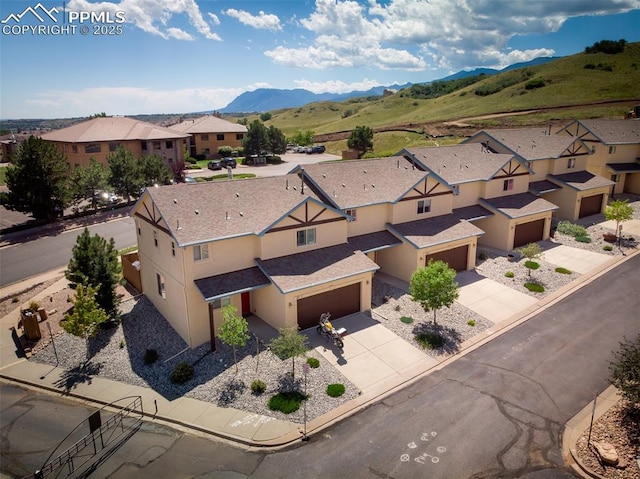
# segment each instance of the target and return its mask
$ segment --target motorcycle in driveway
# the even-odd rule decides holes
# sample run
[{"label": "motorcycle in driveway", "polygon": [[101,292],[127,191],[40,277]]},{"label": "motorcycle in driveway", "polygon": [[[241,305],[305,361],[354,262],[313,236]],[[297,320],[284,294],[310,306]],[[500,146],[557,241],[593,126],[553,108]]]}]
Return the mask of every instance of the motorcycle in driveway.
[{"label": "motorcycle in driveway", "polygon": [[344,346],[343,339],[347,332],[346,328],[342,328],[336,329],[329,321],[331,314],[329,313],[322,313],[320,319],[319,324],[316,329],[317,333],[324,336],[329,340],[332,340],[333,344],[337,347],[342,350]]}]

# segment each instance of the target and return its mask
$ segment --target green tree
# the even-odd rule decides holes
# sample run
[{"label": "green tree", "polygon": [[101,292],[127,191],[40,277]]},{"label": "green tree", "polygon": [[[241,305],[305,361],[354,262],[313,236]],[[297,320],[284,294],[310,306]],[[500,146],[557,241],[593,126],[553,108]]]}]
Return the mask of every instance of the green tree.
[{"label": "green tree", "polygon": [[620,343],[620,349],[613,353],[615,359],[609,364],[610,378],[610,383],[620,390],[623,397],[628,401],[631,408],[640,409],[640,336],[639,334],[633,342],[626,339]]},{"label": "green tree", "polygon": [[267,131],[269,147],[268,146],[268,151],[275,155],[283,154],[286,150],[287,142],[286,137],[283,132],[279,129],[272,125],[268,129]]},{"label": "green tree", "polygon": [[173,178],[173,173],[165,163],[163,159],[156,154],[142,156],[137,163],[142,181],[144,186],[151,186],[157,184],[166,184]]},{"label": "green tree", "polygon": [[254,120],[248,127],[247,133],[242,142],[246,156],[254,155],[258,155],[269,148],[269,140],[267,128],[258,120]]},{"label": "green tree", "polygon": [[291,327],[289,328],[281,328],[279,331],[279,336],[273,339],[269,344],[271,351],[283,360],[285,359],[292,358],[292,377],[295,377],[295,357],[302,355],[309,349],[308,344],[307,337],[299,332],[297,327]]},{"label": "green tree", "polygon": [[614,200],[604,209],[604,215],[607,220],[612,220],[616,222],[616,235],[619,236],[620,230],[620,223],[631,220],[633,216],[634,211],[632,206],[628,204],[628,200]]},{"label": "green tree", "polygon": [[223,321],[218,332],[218,336],[222,342],[232,347],[236,374],[238,373],[238,369],[236,355],[236,347],[244,347],[249,338],[247,321],[243,317],[239,315],[236,307],[232,305],[229,305],[222,308],[222,313]]},{"label": "green tree", "polygon": [[111,318],[118,318],[118,308],[120,301],[115,289],[119,283],[121,274],[121,268],[113,237],[108,241],[97,234],[91,236],[87,227],[83,232],[77,238],[76,243],[72,249],[72,256],[68,264],[65,275],[72,288],[76,288],[80,285],[89,286],[96,289],[96,302]]},{"label": "green tree", "polygon": [[531,277],[531,270],[536,269],[540,266],[536,261],[541,257],[543,253],[542,249],[538,243],[530,243],[516,249],[515,251],[523,257],[527,259],[525,266],[528,270],[529,277]]},{"label": "green tree", "polygon": [[296,130],[294,134],[290,138],[291,143],[302,146],[308,146],[313,144],[314,138],[314,132],[310,130]]},{"label": "green tree", "polygon": [[14,164],[6,169],[6,184],[9,191],[2,194],[2,202],[6,208],[26,213],[31,213],[36,220],[54,221],[70,203],[72,196],[69,184],[69,167],[66,156],[53,144],[32,135],[24,141],[12,159]]},{"label": "green tree", "polygon": [[72,301],[74,305],[72,312],[66,315],[62,325],[63,329],[68,333],[84,339],[86,343],[86,347],[87,359],[89,359],[89,339],[95,337],[101,324],[109,320],[106,312],[98,306],[96,299],[96,290],[92,287],[79,284],[76,290],[75,298]]},{"label": "green tree", "polygon": [[348,147],[357,151],[360,157],[361,156],[368,151],[373,149],[373,138],[374,134],[372,129],[367,126],[357,126],[351,133],[348,139],[347,144]]},{"label": "green tree", "polygon": [[74,200],[79,201],[87,199],[91,201],[92,208],[96,213],[98,204],[97,197],[98,192],[106,188],[108,184],[109,172],[108,168],[93,157],[91,157],[88,165],[76,167],[72,172],[71,177],[71,181],[73,196]]},{"label": "green tree", "polygon": [[109,184],[113,187],[115,193],[126,199],[129,205],[132,197],[137,198],[139,195],[144,183],[137,160],[134,157],[132,152],[120,145],[115,152],[110,153],[107,157],[110,170]]},{"label": "green tree", "polygon": [[272,114],[269,112],[263,112],[260,116],[260,120],[263,122],[265,122],[271,119],[272,118]]},{"label": "green tree", "polygon": [[427,266],[420,268],[413,273],[410,280],[410,291],[413,301],[418,302],[425,312],[433,311],[433,323],[437,325],[436,318],[436,311],[444,306],[450,307],[459,296],[458,285],[455,281],[456,271],[448,266],[445,262],[437,260],[430,260]]}]

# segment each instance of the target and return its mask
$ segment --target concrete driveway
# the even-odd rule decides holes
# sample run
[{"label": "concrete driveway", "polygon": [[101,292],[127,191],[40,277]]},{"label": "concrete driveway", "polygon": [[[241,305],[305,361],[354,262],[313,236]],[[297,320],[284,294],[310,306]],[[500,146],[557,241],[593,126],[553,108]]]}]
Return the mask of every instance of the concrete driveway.
[{"label": "concrete driveway", "polygon": [[549,241],[544,241],[539,243],[542,247],[544,251],[542,258],[543,261],[557,266],[566,268],[577,273],[584,274],[589,272],[611,259],[611,255],[606,255],[564,245],[560,245]]},{"label": "concrete driveway", "polygon": [[415,368],[427,368],[437,364],[437,361],[395,334],[365,313],[357,313],[331,322],[337,328],[343,327],[347,329],[347,334],[344,338],[344,348],[342,352],[324,337],[317,334],[313,328],[306,332],[309,338],[310,346],[317,351],[363,392],[369,392],[375,388],[399,382],[404,374]]}]

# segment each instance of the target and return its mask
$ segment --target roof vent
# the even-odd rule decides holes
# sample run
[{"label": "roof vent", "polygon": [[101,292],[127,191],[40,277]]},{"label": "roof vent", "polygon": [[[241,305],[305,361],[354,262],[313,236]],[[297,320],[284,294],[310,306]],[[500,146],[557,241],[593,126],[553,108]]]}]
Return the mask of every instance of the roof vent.
[{"label": "roof vent", "polygon": [[199,210],[196,209],[195,212],[196,215],[199,215]]},{"label": "roof vent", "polygon": [[375,188],[375,184],[370,185],[374,188]]},{"label": "roof vent", "polygon": [[294,191],[297,191],[297,187],[295,185],[292,187]]},{"label": "roof vent", "polygon": [[343,183],[342,182],[342,187],[344,188],[347,186]]},{"label": "roof vent", "polygon": [[240,197],[240,195],[237,191],[235,194],[236,197]]},{"label": "roof vent", "polygon": [[180,225],[179,218],[177,221],[177,230],[181,230],[182,228]]},{"label": "roof vent", "polygon": [[230,219],[228,211],[226,211],[225,214],[225,218],[226,220]]},{"label": "roof vent", "polygon": [[239,212],[239,214],[242,218],[244,215],[244,213],[243,212]]},{"label": "roof vent", "polygon": [[288,179],[286,179],[286,183],[285,188],[287,191],[289,188],[289,183]]},{"label": "roof vent", "polygon": [[327,175],[323,173],[322,176],[324,178],[326,178]]},{"label": "roof vent", "polygon": [[362,172],[366,174],[367,172],[367,170],[362,170],[364,171]]},{"label": "roof vent", "polygon": [[173,200],[174,204],[178,204],[178,201],[175,197]]}]

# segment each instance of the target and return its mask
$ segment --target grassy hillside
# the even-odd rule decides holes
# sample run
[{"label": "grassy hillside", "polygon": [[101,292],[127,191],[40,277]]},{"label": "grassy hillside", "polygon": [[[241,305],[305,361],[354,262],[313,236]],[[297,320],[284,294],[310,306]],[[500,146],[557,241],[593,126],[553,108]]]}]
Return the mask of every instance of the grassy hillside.
[{"label": "grassy hillside", "polygon": [[[561,113],[553,112],[552,117],[570,118],[591,116],[577,106],[602,101],[640,99],[640,43],[627,44],[624,52],[615,55],[582,53],[552,61],[546,64],[507,72],[492,76],[449,94],[435,99],[416,99],[405,96],[401,92],[392,96],[354,99],[343,102],[322,102],[310,104],[297,108],[272,111],[272,118],[266,125],[274,125],[290,135],[297,129],[309,129],[318,134],[352,130],[356,125],[366,125],[373,128],[397,125],[413,125],[486,115],[496,113],[575,105],[577,109],[565,108]],[[621,106],[612,110],[608,107],[604,110],[593,107],[596,116],[621,116],[628,107]],[[538,114],[541,120],[550,113]]]}]

